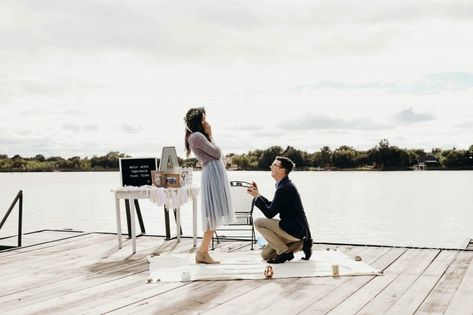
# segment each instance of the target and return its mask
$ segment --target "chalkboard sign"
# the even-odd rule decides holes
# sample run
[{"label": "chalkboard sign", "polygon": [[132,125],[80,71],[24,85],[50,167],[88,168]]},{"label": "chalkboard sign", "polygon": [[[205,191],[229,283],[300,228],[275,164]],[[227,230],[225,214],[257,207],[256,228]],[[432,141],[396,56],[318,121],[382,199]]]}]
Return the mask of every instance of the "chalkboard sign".
[{"label": "chalkboard sign", "polygon": [[120,171],[121,179],[122,186],[137,186],[150,185],[152,184],[151,171],[156,170],[157,168],[157,158],[121,158],[119,163],[120,167]]}]

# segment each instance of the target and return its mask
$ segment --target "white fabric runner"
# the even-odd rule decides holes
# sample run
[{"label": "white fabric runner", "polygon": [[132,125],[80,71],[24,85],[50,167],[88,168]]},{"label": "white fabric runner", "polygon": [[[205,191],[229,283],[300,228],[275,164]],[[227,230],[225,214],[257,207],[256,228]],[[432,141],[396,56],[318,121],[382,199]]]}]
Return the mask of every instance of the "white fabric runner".
[{"label": "white fabric runner", "polygon": [[117,194],[121,194],[132,193],[135,197],[139,197],[143,199],[148,199],[159,206],[165,206],[170,209],[179,207],[186,203],[191,199],[196,197],[199,194],[200,188],[194,187],[188,185],[177,188],[165,188],[145,185],[140,187],[128,186],[118,188],[112,192],[114,192]]},{"label": "white fabric runner", "polygon": [[[160,256],[152,256],[148,257],[150,264],[150,277],[151,281],[171,282],[205,280],[225,280],[248,279],[265,279],[264,270],[269,264],[262,260],[259,254],[259,249],[252,252],[248,252],[210,253],[213,258],[222,262],[221,264],[210,265],[200,264],[195,264],[194,259],[196,253],[182,254],[164,254]],[[281,264],[271,264],[273,271],[273,279],[288,278],[332,276],[332,265],[339,265],[339,276],[366,275],[381,275],[380,271],[371,267],[362,261],[356,261],[338,250],[319,251],[315,251],[309,261],[300,260],[302,253],[297,253],[292,261]]]}]

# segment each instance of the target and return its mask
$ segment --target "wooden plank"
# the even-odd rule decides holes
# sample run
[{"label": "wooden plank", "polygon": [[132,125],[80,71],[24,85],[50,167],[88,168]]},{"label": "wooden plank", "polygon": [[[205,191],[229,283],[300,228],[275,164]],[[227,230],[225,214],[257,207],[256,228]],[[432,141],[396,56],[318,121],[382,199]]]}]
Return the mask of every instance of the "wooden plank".
[{"label": "wooden plank", "polygon": [[[181,293],[187,291],[182,288],[191,286],[193,291],[200,292],[201,286],[194,285],[195,282],[189,283],[183,283],[179,282],[175,283],[153,283],[143,285],[143,281],[141,280],[137,284],[133,284],[121,290],[103,291],[102,292],[107,292],[110,294],[102,294],[99,300],[97,299],[92,302],[88,302],[81,307],[73,308],[74,313],[87,314],[99,314],[110,313],[117,314],[124,313],[123,309],[132,304],[135,305],[145,304],[160,296],[169,292],[175,292],[177,293],[168,295],[175,299],[181,299],[181,303],[183,297]],[[196,284],[205,285],[202,281]],[[102,304],[100,300],[105,301]]]},{"label": "wooden plank", "polygon": [[[144,300],[137,303],[131,304],[123,309],[117,310],[117,313],[131,313],[136,312],[143,313],[159,311],[160,314],[185,312],[189,310],[201,312],[208,310],[232,300],[237,297],[244,295],[268,283],[268,281],[262,280],[254,280],[250,281],[226,281],[206,282],[205,286],[200,286],[198,281],[194,284],[174,290],[148,300]],[[244,255],[249,251],[247,246],[237,251],[239,255]],[[183,302],[182,296],[191,296]],[[198,291],[192,287],[199,285]],[[187,292],[196,292],[195,295],[191,295]],[[299,279],[291,279],[296,282]],[[234,247],[232,244],[230,247]]]},{"label": "wooden plank", "polygon": [[[323,299],[328,295],[334,292],[337,292],[353,279],[358,278],[370,279],[374,276],[358,276],[354,277],[350,276],[351,277],[341,277],[335,278],[329,277],[323,278],[323,280],[316,283],[311,283],[314,287],[307,287],[301,279],[297,279],[301,284],[301,290],[289,295],[285,299],[276,301],[271,307],[272,310],[280,310],[287,309],[287,311],[295,310],[302,311],[310,307],[315,303]],[[359,248],[355,251],[349,252],[351,257],[357,256],[357,255],[362,257],[365,263],[372,265],[374,261],[375,261],[385,254],[390,249],[384,248],[366,247],[364,248]]]},{"label": "wooden plank", "polygon": [[[185,286],[182,286],[174,290],[165,292],[164,294],[152,296],[117,310],[111,314],[129,314],[133,313],[142,314],[152,313],[167,314],[187,314],[191,311],[194,313],[200,313],[212,306],[224,304],[236,297],[256,289],[265,284],[265,280],[246,280],[242,281],[235,280],[233,281],[197,281]],[[126,301],[127,297],[121,297]]]},{"label": "wooden plank", "polygon": [[[7,287],[0,299],[1,315],[22,313],[35,314],[53,313],[58,314],[138,313],[181,314],[195,313],[224,314],[228,313],[249,314],[292,314],[296,313],[313,314],[331,314],[374,313],[411,314],[418,308],[419,313],[469,313],[473,313],[467,300],[473,292],[473,281],[472,252],[443,251],[432,261],[435,250],[424,250],[372,247],[344,246],[317,244],[315,248],[337,248],[352,256],[361,255],[366,263],[384,270],[385,275],[380,277],[366,276],[331,278],[333,277],[314,278],[232,281],[203,281],[188,283],[145,283],[150,273],[146,256],[158,252],[192,252],[191,239],[182,239],[183,243],[165,242],[162,238],[140,237],[137,243],[137,255],[131,255],[129,240],[121,251],[117,249],[116,235],[95,234],[57,242],[56,246],[40,246],[35,250],[11,252],[4,256],[0,252],[0,261],[7,273],[0,275],[0,292]],[[238,255],[244,255],[249,249],[248,243],[235,243],[221,245],[216,251],[233,252]]]},{"label": "wooden plank", "polygon": [[58,258],[73,252],[76,250],[81,250],[96,243],[110,240],[110,236],[97,234],[98,235],[89,234],[79,237],[70,239],[63,243],[61,241],[44,244],[44,248],[42,245],[34,246],[39,248],[25,252],[20,250],[14,255],[0,258],[0,268],[7,268],[13,265],[11,263],[25,262],[35,259],[39,264],[42,260],[55,261],[50,258],[54,257]]},{"label": "wooden plank", "polygon": [[144,261],[139,261],[126,264],[122,264],[118,267],[103,271],[99,274],[95,274],[91,275],[87,273],[78,274],[70,278],[58,280],[57,282],[52,281],[44,285],[40,285],[23,290],[18,291],[3,297],[0,301],[4,306],[2,311],[18,309],[29,305],[36,304],[46,300],[49,300],[92,287],[131,275],[148,271],[148,267]]},{"label": "wooden plank", "polygon": [[[135,270],[135,274],[127,275],[124,277],[105,281],[100,279],[87,279],[87,286],[83,287],[79,285],[74,291],[68,290],[57,286],[53,287],[50,293],[46,294],[47,298],[43,298],[41,302],[32,304],[26,307],[20,308],[23,313],[59,313],[66,312],[81,313],[88,312],[93,308],[103,311],[110,311],[113,307],[118,309],[129,304],[130,300],[134,302],[158,295],[170,289],[186,285],[185,283],[179,283],[160,285],[156,284],[146,285],[146,280],[149,274],[149,266],[144,256],[142,260],[141,270]],[[178,244],[174,242],[166,242],[160,240],[166,244],[175,243],[176,246],[158,249],[161,252],[167,251],[180,252],[188,251],[191,246],[191,240],[184,240]],[[54,291],[63,293],[54,295]],[[80,279],[79,283],[84,283],[83,279]],[[120,291],[127,291],[125,292],[120,295]],[[109,303],[103,304],[106,299]],[[100,295],[100,299],[96,298]]]},{"label": "wooden plank", "polygon": [[[114,278],[113,280],[65,294],[50,298],[18,308],[12,310],[11,314],[80,314],[89,313],[96,314],[102,312],[95,312],[90,309],[102,307],[104,312],[109,311],[115,307],[120,307],[121,303],[129,303],[129,299],[135,301],[145,297],[150,297],[169,290],[184,285],[180,283],[152,284],[147,284],[146,281],[148,274],[147,270],[121,278]],[[140,294],[133,293],[138,290]],[[123,292],[127,292],[125,297]]]},{"label": "wooden plank", "polygon": [[[347,278],[347,281],[335,289],[325,295],[319,299],[315,299],[309,307],[303,310],[300,314],[326,313],[333,309],[336,306],[349,297],[360,288],[376,277],[372,276],[358,276],[356,277],[351,277]],[[370,265],[381,270],[384,270],[403,254],[407,250],[396,248],[375,248],[375,250],[379,252],[379,256],[371,261],[366,259],[364,260]]]},{"label": "wooden plank", "polygon": [[401,273],[405,269],[410,265],[412,261],[416,259],[420,252],[420,250],[415,250],[411,249],[406,251],[385,269],[382,276],[373,278],[353,294],[329,312],[329,314],[353,314],[357,312],[373,299]]},{"label": "wooden plank", "polygon": [[37,252],[33,255],[26,257],[19,257],[19,260],[1,268],[5,273],[0,276],[0,281],[9,284],[8,288],[0,289],[0,296],[2,296],[6,289],[10,290],[15,287],[24,288],[25,284],[31,282],[40,282],[47,278],[53,279],[60,276],[62,272],[66,273],[75,272],[80,266],[80,261],[89,258],[96,258],[95,253],[108,242],[112,241],[106,238],[102,238],[93,242],[92,241],[82,242],[82,240],[77,243],[77,247],[62,251],[57,249],[55,253],[50,255]]},{"label": "wooden plank", "polygon": [[[0,280],[4,283],[10,282],[9,285],[2,288],[10,293],[15,286],[19,286],[22,291],[27,287],[29,283],[45,285],[45,279],[54,282],[69,278],[78,274],[90,271],[94,273],[99,273],[103,267],[107,268],[110,263],[120,265],[141,258],[145,258],[158,244],[150,242],[140,242],[139,249],[143,252],[136,255],[130,256],[128,251],[124,250],[118,251],[115,245],[115,241],[112,236],[101,236],[101,242],[89,242],[85,245],[79,240],[80,248],[75,248],[62,253],[59,250],[60,256],[52,255],[48,256],[53,262],[46,263],[42,262],[40,257],[33,256],[27,257],[22,257],[18,263],[10,265],[9,268],[15,268],[19,267],[18,275],[12,278],[8,275],[4,275],[0,276]],[[10,272],[13,270],[3,269]],[[41,261],[39,265],[37,261]]]},{"label": "wooden plank", "polygon": [[419,253],[399,275],[361,309],[358,313],[365,315],[384,314],[411,286],[429,266],[439,254],[439,250],[426,249],[422,249]]},{"label": "wooden plank", "polygon": [[[7,302],[8,309],[16,310],[20,309],[22,313],[28,313],[39,312],[48,313],[52,310],[60,312],[61,308],[69,309],[79,299],[81,305],[86,301],[93,301],[99,287],[105,284],[105,287],[116,280],[118,282],[126,281],[127,276],[132,276],[138,274],[140,285],[146,284],[146,280],[149,273],[149,265],[145,257],[156,249],[156,244],[151,248],[147,246],[144,254],[139,252],[130,259],[126,256],[121,257],[126,259],[118,259],[114,256],[112,260],[98,261],[93,257],[85,256],[81,263],[86,267],[71,277],[56,281],[52,281],[48,284],[32,288],[28,290],[9,295],[0,301],[1,304]],[[187,240],[182,248],[184,250],[191,246],[191,240]],[[138,251],[142,250],[144,242],[139,242]],[[166,243],[164,248],[169,248],[170,242],[165,242],[162,238],[160,241]],[[124,255],[124,251],[119,251],[119,255]]]},{"label": "wooden plank", "polygon": [[[45,230],[24,234],[22,236],[22,247],[16,249],[25,248],[39,244],[47,242],[56,241],[70,237],[83,235],[88,233],[80,232],[53,230]],[[0,239],[0,245],[8,245],[17,246],[17,236],[13,236],[6,238]],[[12,250],[8,250],[10,251],[0,252],[6,254],[12,252]]]},{"label": "wooden plank", "polygon": [[[104,235],[98,240],[88,240],[85,244],[82,239],[78,241],[74,248],[68,245],[66,250],[59,250],[52,255],[43,254],[42,252],[36,253],[27,257],[19,257],[19,261],[12,263],[1,268],[8,273],[17,272],[21,275],[30,279],[41,277],[43,273],[59,274],[63,271],[67,273],[76,272],[80,267],[87,266],[94,262],[98,259],[102,261],[109,259],[136,259],[142,257],[146,257],[150,252],[150,246],[156,247],[158,244],[150,242],[140,242],[141,250],[145,249],[147,251],[136,255],[130,256],[128,251],[124,250],[118,251],[115,245],[115,240],[110,236]],[[0,279],[4,284],[9,279],[10,275],[1,274]],[[20,281],[22,277],[14,277],[12,285],[16,282]],[[101,270],[94,270],[95,273]],[[97,265],[93,268],[97,269]]]},{"label": "wooden plank", "polygon": [[55,241],[54,242],[35,245],[28,247],[23,247],[12,250],[0,252],[0,265],[6,264],[9,258],[14,257],[12,260],[18,260],[18,257],[22,255],[27,256],[36,251],[43,250],[50,248],[54,249],[65,244],[71,244],[75,243],[79,239],[84,239],[88,238],[90,239],[94,238],[96,234],[90,234],[86,233],[88,234],[75,235],[71,237]]},{"label": "wooden plank", "polygon": [[[225,296],[229,301],[216,305],[215,301],[208,301],[204,307],[199,307],[198,311],[205,311],[210,314],[225,314],[229,313],[248,314],[263,314],[269,311],[273,312],[276,310],[280,313],[284,313],[287,305],[293,306],[289,311],[293,313],[300,309],[313,298],[313,296],[319,292],[323,294],[328,286],[338,285],[343,277],[334,279],[331,277],[316,277],[312,278],[286,279],[265,280],[261,280],[264,284],[230,299],[231,296]],[[363,247],[354,247],[349,250],[346,248],[345,252],[349,252],[355,255],[367,249]],[[156,304],[154,311],[162,311]],[[240,306],[246,305],[244,309]]]},{"label": "wooden plank", "polygon": [[[151,311],[155,308],[155,304],[159,305],[160,314],[165,314],[168,308],[174,313],[179,313],[179,309],[188,314],[189,309],[194,309],[200,306],[206,306],[202,302],[201,298],[195,298],[183,301],[183,296],[189,295],[189,292],[198,292],[198,295],[202,297],[212,297],[214,292],[220,292],[212,301],[221,301],[218,299],[225,299],[226,292],[230,292],[233,295],[241,291],[251,290],[251,286],[256,286],[264,284],[264,282],[256,281],[245,282],[244,286],[241,281],[200,281],[189,283],[172,283],[176,287],[165,292],[159,292],[151,290],[139,290],[144,287],[141,285],[134,289],[129,289],[117,295],[114,301],[92,307],[89,304],[88,310],[84,313],[96,314],[114,310],[114,313],[129,313],[135,311],[146,314],[147,310]],[[248,242],[226,242],[225,244],[221,243],[216,249],[216,251],[227,252],[236,252],[243,254],[250,251]],[[227,289],[222,292],[222,284]],[[150,284],[152,289],[157,284]],[[83,311],[77,310],[81,313]]]},{"label": "wooden plank", "polygon": [[[445,313],[446,314],[473,314],[473,304],[471,300],[473,296],[473,260],[471,260],[466,272],[453,298],[449,304]],[[473,255],[473,252],[469,252],[469,255]]]},{"label": "wooden plank", "polygon": [[[95,257],[84,252],[91,241],[84,243],[80,241],[81,246],[69,251],[59,251],[55,254],[51,255],[46,254],[42,255],[41,252],[35,253],[34,255],[19,257],[19,260],[11,262],[6,266],[2,266],[3,273],[0,276],[0,281],[9,285],[4,287],[0,288],[0,297],[9,292],[14,292],[14,289],[23,290],[28,284],[39,283],[48,280],[54,280],[58,278],[63,274],[73,273],[76,272],[78,267],[77,263],[79,260]],[[97,242],[97,244],[90,246],[90,250],[94,250],[94,248],[100,248],[103,242]],[[105,238],[100,241],[106,241]]]},{"label": "wooden plank", "polygon": [[1,258],[0,268],[5,269],[3,268],[15,267],[12,263],[16,264],[26,262],[29,260],[34,260],[39,263],[43,260],[55,261],[50,258],[58,258],[73,252],[76,250],[84,250],[87,246],[91,246],[98,243],[110,240],[109,236],[103,235],[86,235],[88,236],[80,237],[76,238],[75,241],[63,244],[59,244],[55,246],[49,246],[42,249],[37,250],[29,252],[17,252],[19,254]]},{"label": "wooden plank", "polygon": [[473,257],[473,253],[468,251],[461,251],[450,265],[447,270],[422,304],[415,314],[444,314],[453,298],[468,269],[472,262]]},{"label": "wooden plank", "polygon": [[385,313],[394,315],[399,314],[413,314],[425,299],[444,273],[457,254],[457,252],[443,250],[421,275],[404,294],[402,294],[398,300]]}]

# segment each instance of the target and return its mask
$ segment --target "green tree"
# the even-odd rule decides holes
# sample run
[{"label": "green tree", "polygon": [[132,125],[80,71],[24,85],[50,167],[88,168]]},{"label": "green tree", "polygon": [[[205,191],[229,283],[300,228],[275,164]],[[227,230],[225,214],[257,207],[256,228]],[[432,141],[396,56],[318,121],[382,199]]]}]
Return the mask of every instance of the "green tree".
[{"label": "green tree", "polygon": [[7,158],[3,158],[1,159],[0,160],[0,170],[5,170],[7,171],[12,169],[12,160],[11,160]]},{"label": "green tree", "polygon": [[198,160],[196,159],[198,158],[190,158],[183,160],[182,165],[184,167],[195,167],[195,164],[196,166]]},{"label": "green tree", "polygon": [[35,157],[35,161],[36,160],[40,162],[44,162],[46,161],[45,157],[41,154],[37,154]]},{"label": "green tree", "polygon": [[466,158],[468,162],[467,165],[468,163],[469,168],[473,168],[473,146],[472,144],[469,148],[469,150],[465,152],[466,156]]},{"label": "green tree", "polygon": [[354,163],[354,167],[358,167],[371,166],[372,163],[371,163],[367,152],[360,151],[362,152],[357,152],[353,162]]},{"label": "green tree", "polygon": [[455,148],[451,150],[446,150],[441,153],[440,157],[440,161],[441,165],[447,168],[452,169],[459,169],[466,168],[469,164],[469,162],[466,157],[465,152],[461,150],[456,150]]},{"label": "green tree", "polygon": [[283,150],[280,146],[274,146],[262,151],[262,152],[258,159],[258,168],[263,170],[268,169],[274,160],[276,156],[278,156],[282,154]]},{"label": "green tree", "polygon": [[120,157],[121,158],[128,157],[123,153],[121,153],[116,151],[112,151],[103,156],[99,157],[95,156],[90,160],[91,166],[92,168],[97,169],[101,169],[99,168],[106,169],[118,169],[119,165],[118,166]]},{"label": "green tree", "polygon": [[331,147],[325,146],[320,150],[320,159],[319,164],[321,167],[325,167],[330,166],[330,164],[332,160],[332,152],[330,148]]},{"label": "green tree", "polygon": [[390,146],[388,139],[382,139],[378,145],[368,151],[369,159],[373,162],[375,166],[384,169],[399,169],[406,168],[409,163],[409,155],[406,150],[401,149],[395,146]]},{"label": "green tree", "polygon": [[86,157],[84,159],[80,160],[80,169],[86,171],[91,170],[91,164],[90,160]]},{"label": "green tree", "polygon": [[291,146],[289,146],[280,154],[289,158],[295,163],[296,167],[303,168],[305,165],[305,160],[304,153],[300,150],[298,150]]},{"label": "green tree", "polygon": [[249,158],[249,164],[248,166],[250,170],[256,170],[260,169],[259,167],[258,156],[254,155],[250,155]]},{"label": "green tree", "polygon": [[250,160],[249,160],[248,156],[244,155],[242,155],[240,159],[240,161],[239,168],[244,170],[249,168],[250,164]]},{"label": "green tree", "polygon": [[79,156],[75,156],[70,158],[66,161],[66,167],[70,169],[74,169],[79,170],[81,169],[81,160]]},{"label": "green tree", "polygon": [[26,170],[26,167],[27,161],[23,159],[20,157],[21,158],[17,158],[13,159],[11,166],[13,170]]},{"label": "green tree", "polygon": [[354,167],[355,164],[356,152],[352,147],[346,146],[341,146],[333,152],[332,157],[333,163],[335,167],[342,168],[350,168]]}]

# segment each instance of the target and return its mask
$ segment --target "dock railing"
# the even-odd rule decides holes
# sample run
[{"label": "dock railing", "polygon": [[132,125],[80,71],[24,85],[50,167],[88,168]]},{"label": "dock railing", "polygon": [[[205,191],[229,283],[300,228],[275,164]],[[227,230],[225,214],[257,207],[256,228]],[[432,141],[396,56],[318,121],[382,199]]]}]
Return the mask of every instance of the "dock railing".
[{"label": "dock railing", "polygon": [[[17,247],[21,247],[22,243],[21,244],[22,236],[22,221],[23,199],[23,193],[21,189],[16,196],[8,210],[0,223],[0,230],[1,230],[4,224],[13,210],[18,201],[19,208],[18,219],[18,245]],[[16,247],[15,246],[4,246],[0,245],[0,250],[12,248]]]}]

